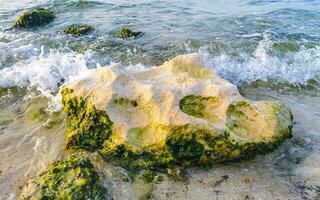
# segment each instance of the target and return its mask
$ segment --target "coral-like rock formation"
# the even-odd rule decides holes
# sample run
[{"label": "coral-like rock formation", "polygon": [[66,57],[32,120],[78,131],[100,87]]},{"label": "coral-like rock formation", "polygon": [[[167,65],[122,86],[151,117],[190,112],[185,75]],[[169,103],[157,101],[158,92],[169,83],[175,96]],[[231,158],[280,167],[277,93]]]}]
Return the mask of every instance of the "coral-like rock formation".
[{"label": "coral-like rock formation", "polygon": [[82,79],[69,83],[63,87],[62,94],[64,109],[67,114],[68,129],[67,134],[67,148],[79,148],[98,152],[106,159],[131,171],[142,169],[170,169],[172,165],[204,165],[212,163],[250,158],[258,154],[262,154],[274,149],[286,138],[291,136],[292,116],[289,110],[281,101],[267,101],[253,102],[241,96],[236,86],[221,78],[209,69],[205,68],[197,54],[183,56],[179,56],[161,66],[138,72],[128,70],[119,65],[114,65],[98,69]]},{"label": "coral-like rock formation", "polygon": [[17,19],[14,26],[18,28],[30,28],[39,26],[47,24],[51,22],[55,17],[55,15],[50,11],[44,8],[37,8],[37,9],[30,11],[25,12],[17,18]]}]

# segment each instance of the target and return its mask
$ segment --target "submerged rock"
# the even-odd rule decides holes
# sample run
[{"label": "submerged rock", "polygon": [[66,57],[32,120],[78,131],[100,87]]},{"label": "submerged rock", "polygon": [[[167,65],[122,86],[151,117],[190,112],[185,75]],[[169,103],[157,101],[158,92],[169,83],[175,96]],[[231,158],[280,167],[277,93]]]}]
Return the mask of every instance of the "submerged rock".
[{"label": "submerged rock", "polygon": [[1,37],[0,38],[0,43],[9,43],[10,41],[8,39]]},{"label": "submerged rock", "polygon": [[71,34],[75,36],[79,36],[84,35],[88,33],[93,29],[90,25],[84,24],[73,24],[69,26],[64,29],[64,32],[67,34]]},{"label": "submerged rock", "polygon": [[236,86],[221,78],[209,69],[205,68],[197,54],[177,57],[161,66],[147,70],[138,72],[129,71],[118,65],[101,68],[94,71],[88,76],[65,85],[62,91],[62,100],[67,117],[67,148],[96,151],[106,159],[133,172],[143,169],[170,170],[172,165],[188,166],[193,165],[200,166],[218,162],[246,159],[251,158],[258,154],[262,154],[274,149],[286,138],[291,136],[292,116],[288,108],[281,101],[263,101],[257,102],[251,101],[241,96]]},{"label": "submerged rock", "polygon": [[121,29],[118,34],[119,37],[124,39],[129,38],[135,38],[141,35],[143,33],[141,32],[136,32],[132,31],[129,29],[125,28],[121,28]]},{"label": "submerged rock", "polygon": [[40,175],[39,179],[32,180],[26,186],[23,191],[21,195],[22,199],[68,199],[72,200],[81,199],[93,199],[102,200],[106,199],[107,189],[103,187],[99,184],[100,180],[98,173],[96,172],[92,163],[88,158],[82,158],[82,156],[77,156],[73,155],[72,157],[65,161],[60,161],[53,164],[48,170],[48,171]]},{"label": "submerged rock", "polygon": [[44,8],[37,8],[37,9],[30,11],[25,12],[21,15],[20,15],[16,21],[14,26],[18,28],[30,28],[44,25],[50,23],[55,17],[54,13]]}]

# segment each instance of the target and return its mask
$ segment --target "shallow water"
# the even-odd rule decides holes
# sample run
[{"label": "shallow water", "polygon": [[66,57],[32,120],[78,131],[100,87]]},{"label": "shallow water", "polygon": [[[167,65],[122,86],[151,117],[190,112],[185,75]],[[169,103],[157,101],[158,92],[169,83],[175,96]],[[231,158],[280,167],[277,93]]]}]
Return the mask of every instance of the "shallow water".
[{"label": "shallow water", "polygon": [[[185,183],[175,182],[169,179],[155,185],[151,197],[157,199],[226,199],[320,199],[320,153],[320,109],[319,105],[320,99],[320,2],[315,0],[265,0],[261,1],[249,0],[210,1],[206,0],[194,1],[156,1],[152,0],[134,1],[119,1],[99,0],[95,1],[55,0],[30,0],[10,1],[0,0],[0,194],[0,199],[17,199],[23,185],[28,179],[45,170],[49,164],[63,156],[64,131],[63,114],[51,113],[61,109],[60,100],[58,93],[60,85],[88,73],[91,69],[113,63],[121,63],[134,70],[159,65],[177,55],[199,52],[207,66],[224,78],[237,85],[245,96],[252,99],[280,99],[286,102],[294,114],[293,136],[276,151],[265,156],[260,156],[249,162],[214,166],[208,170],[194,169],[188,171],[189,181]],[[29,30],[17,30],[11,29],[17,16],[24,11],[39,6],[51,8],[57,16],[53,22],[41,28]],[[112,183],[106,183],[112,188],[114,199],[137,199],[140,195],[138,186],[115,179]],[[89,23],[96,29],[88,35],[77,38],[62,33],[63,27],[73,23]],[[123,26],[146,33],[138,39],[123,40],[116,37],[116,33]],[[229,176],[227,180],[220,181],[223,175]]]}]

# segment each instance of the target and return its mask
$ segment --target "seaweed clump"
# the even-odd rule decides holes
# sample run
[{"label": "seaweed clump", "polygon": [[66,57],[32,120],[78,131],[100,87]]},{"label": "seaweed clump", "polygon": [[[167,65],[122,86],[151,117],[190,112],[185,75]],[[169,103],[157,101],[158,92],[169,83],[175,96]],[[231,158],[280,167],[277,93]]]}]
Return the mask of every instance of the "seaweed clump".
[{"label": "seaweed clump", "polygon": [[37,9],[30,11],[25,12],[17,18],[14,27],[19,28],[31,28],[44,25],[49,23],[54,20],[55,16],[54,13],[47,9],[43,8],[37,8]]},{"label": "seaweed clump", "polygon": [[143,33],[141,32],[135,32],[129,29],[125,28],[121,28],[118,34],[119,37],[123,39],[130,38],[135,38],[141,35]]},{"label": "seaweed clump", "polygon": [[73,98],[68,98],[68,94],[70,94],[74,91],[71,89],[64,89],[62,92],[63,97],[62,102],[64,106],[64,110],[67,116],[67,137],[66,148],[69,149],[70,147],[84,149],[92,152],[103,147],[103,143],[110,136],[111,132],[112,123],[109,118],[106,112],[96,109],[94,105],[89,102],[81,97]]},{"label": "seaweed clump", "polygon": [[99,184],[99,176],[90,160],[86,158],[81,158],[77,156],[72,156],[69,160],[56,162],[50,167],[48,171],[40,175],[40,180],[39,182],[41,189],[40,193],[41,199],[51,200],[56,199],[61,199],[80,200],[91,199],[102,200],[106,199],[107,189]]},{"label": "seaweed clump", "polygon": [[152,172],[154,171],[149,170],[145,170],[142,175],[143,179],[148,183],[149,183],[153,182],[156,177],[156,173]]},{"label": "seaweed clump", "polygon": [[73,35],[74,36],[79,36],[84,35],[88,33],[94,29],[89,25],[85,24],[73,24],[69,26],[64,29],[64,33]]}]

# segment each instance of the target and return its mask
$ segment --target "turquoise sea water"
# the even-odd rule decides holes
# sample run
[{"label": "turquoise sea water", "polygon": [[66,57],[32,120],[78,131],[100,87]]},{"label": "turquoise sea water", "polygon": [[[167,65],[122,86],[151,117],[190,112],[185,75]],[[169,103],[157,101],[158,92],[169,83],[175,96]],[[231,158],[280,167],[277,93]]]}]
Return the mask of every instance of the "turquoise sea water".
[{"label": "turquoise sea water", "polygon": [[[23,120],[34,104],[42,106],[45,111],[49,100],[51,106],[49,110],[56,109],[59,99],[57,95],[61,82],[66,82],[85,73],[90,69],[115,63],[121,63],[137,69],[159,65],[178,55],[199,52],[208,67],[239,87],[244,95],[253,99],[282,99],[289,105],[295,118],[293,137],[277,151],[265,157],[256,159],[253,163],[228,166],[218,166],[206,172],[195,171],[190,175],[194,180],[213,181],[219,178],[219,173],[228,173],[230,180],[218,189],[192,182],[185,185],[181,183],[165,183],[176,189],[172,191],[161,184],[154,191],[155,199],[166,199],[164,192],[169,193],[171,199],[210,199],[212,195],[218,199],[245,199],[247,194],[249,199],[320,199],[320,129],[319,125],[320,115],[319,99],[320,81],[320,1],[316,0],[191,0],[164,1],[146,0],[99,0],[95,1],[71,0],[0,0],[0,156],[6,157],[0,165],[0,199],[16,199],[19,193],[19,186],[25,183],[27,174],[31,174],[38,169],[42,169],[60,155],[51,148],[61,145],[61,141],[41,132],[42,121],[31,124]],[[40,6],[48,8],[56,14],[55,20],[44,27],[26,30],[16,30],[12,28],[16,18],[23,12]],[[94,26],[94,31],[84,37],[74,37],[63,33],[63,27],[74,23],[86,23]],[[122,40],[115,35],[121,27],[144,32],[143,36],[136,39]],[[24,153],[24,149],[33,148],[38,142],[48,155],[48,159],[36,150]],[[249,176],[253,185],[236,181]],[[127,200],[126,192],[121,196],[115,188],[115,197]],[[54,132],[64,133],[64,126],[55,127]],[[183,196],[184,187],[192,188],[190,194]],[[23,87],[16,92],[6,90],[16,86]],[[31,99],[35,97],[46,99],[34,103]],[[29,154],[26,159],[21,161],[21,156]],[[26,129],[33,134],[25,136]],[[238,193],[231,191],[240,187]],[[38,168],[32,169],[30,162]],[[196,191],[200,191],[203,195],[198,196]]]}]

